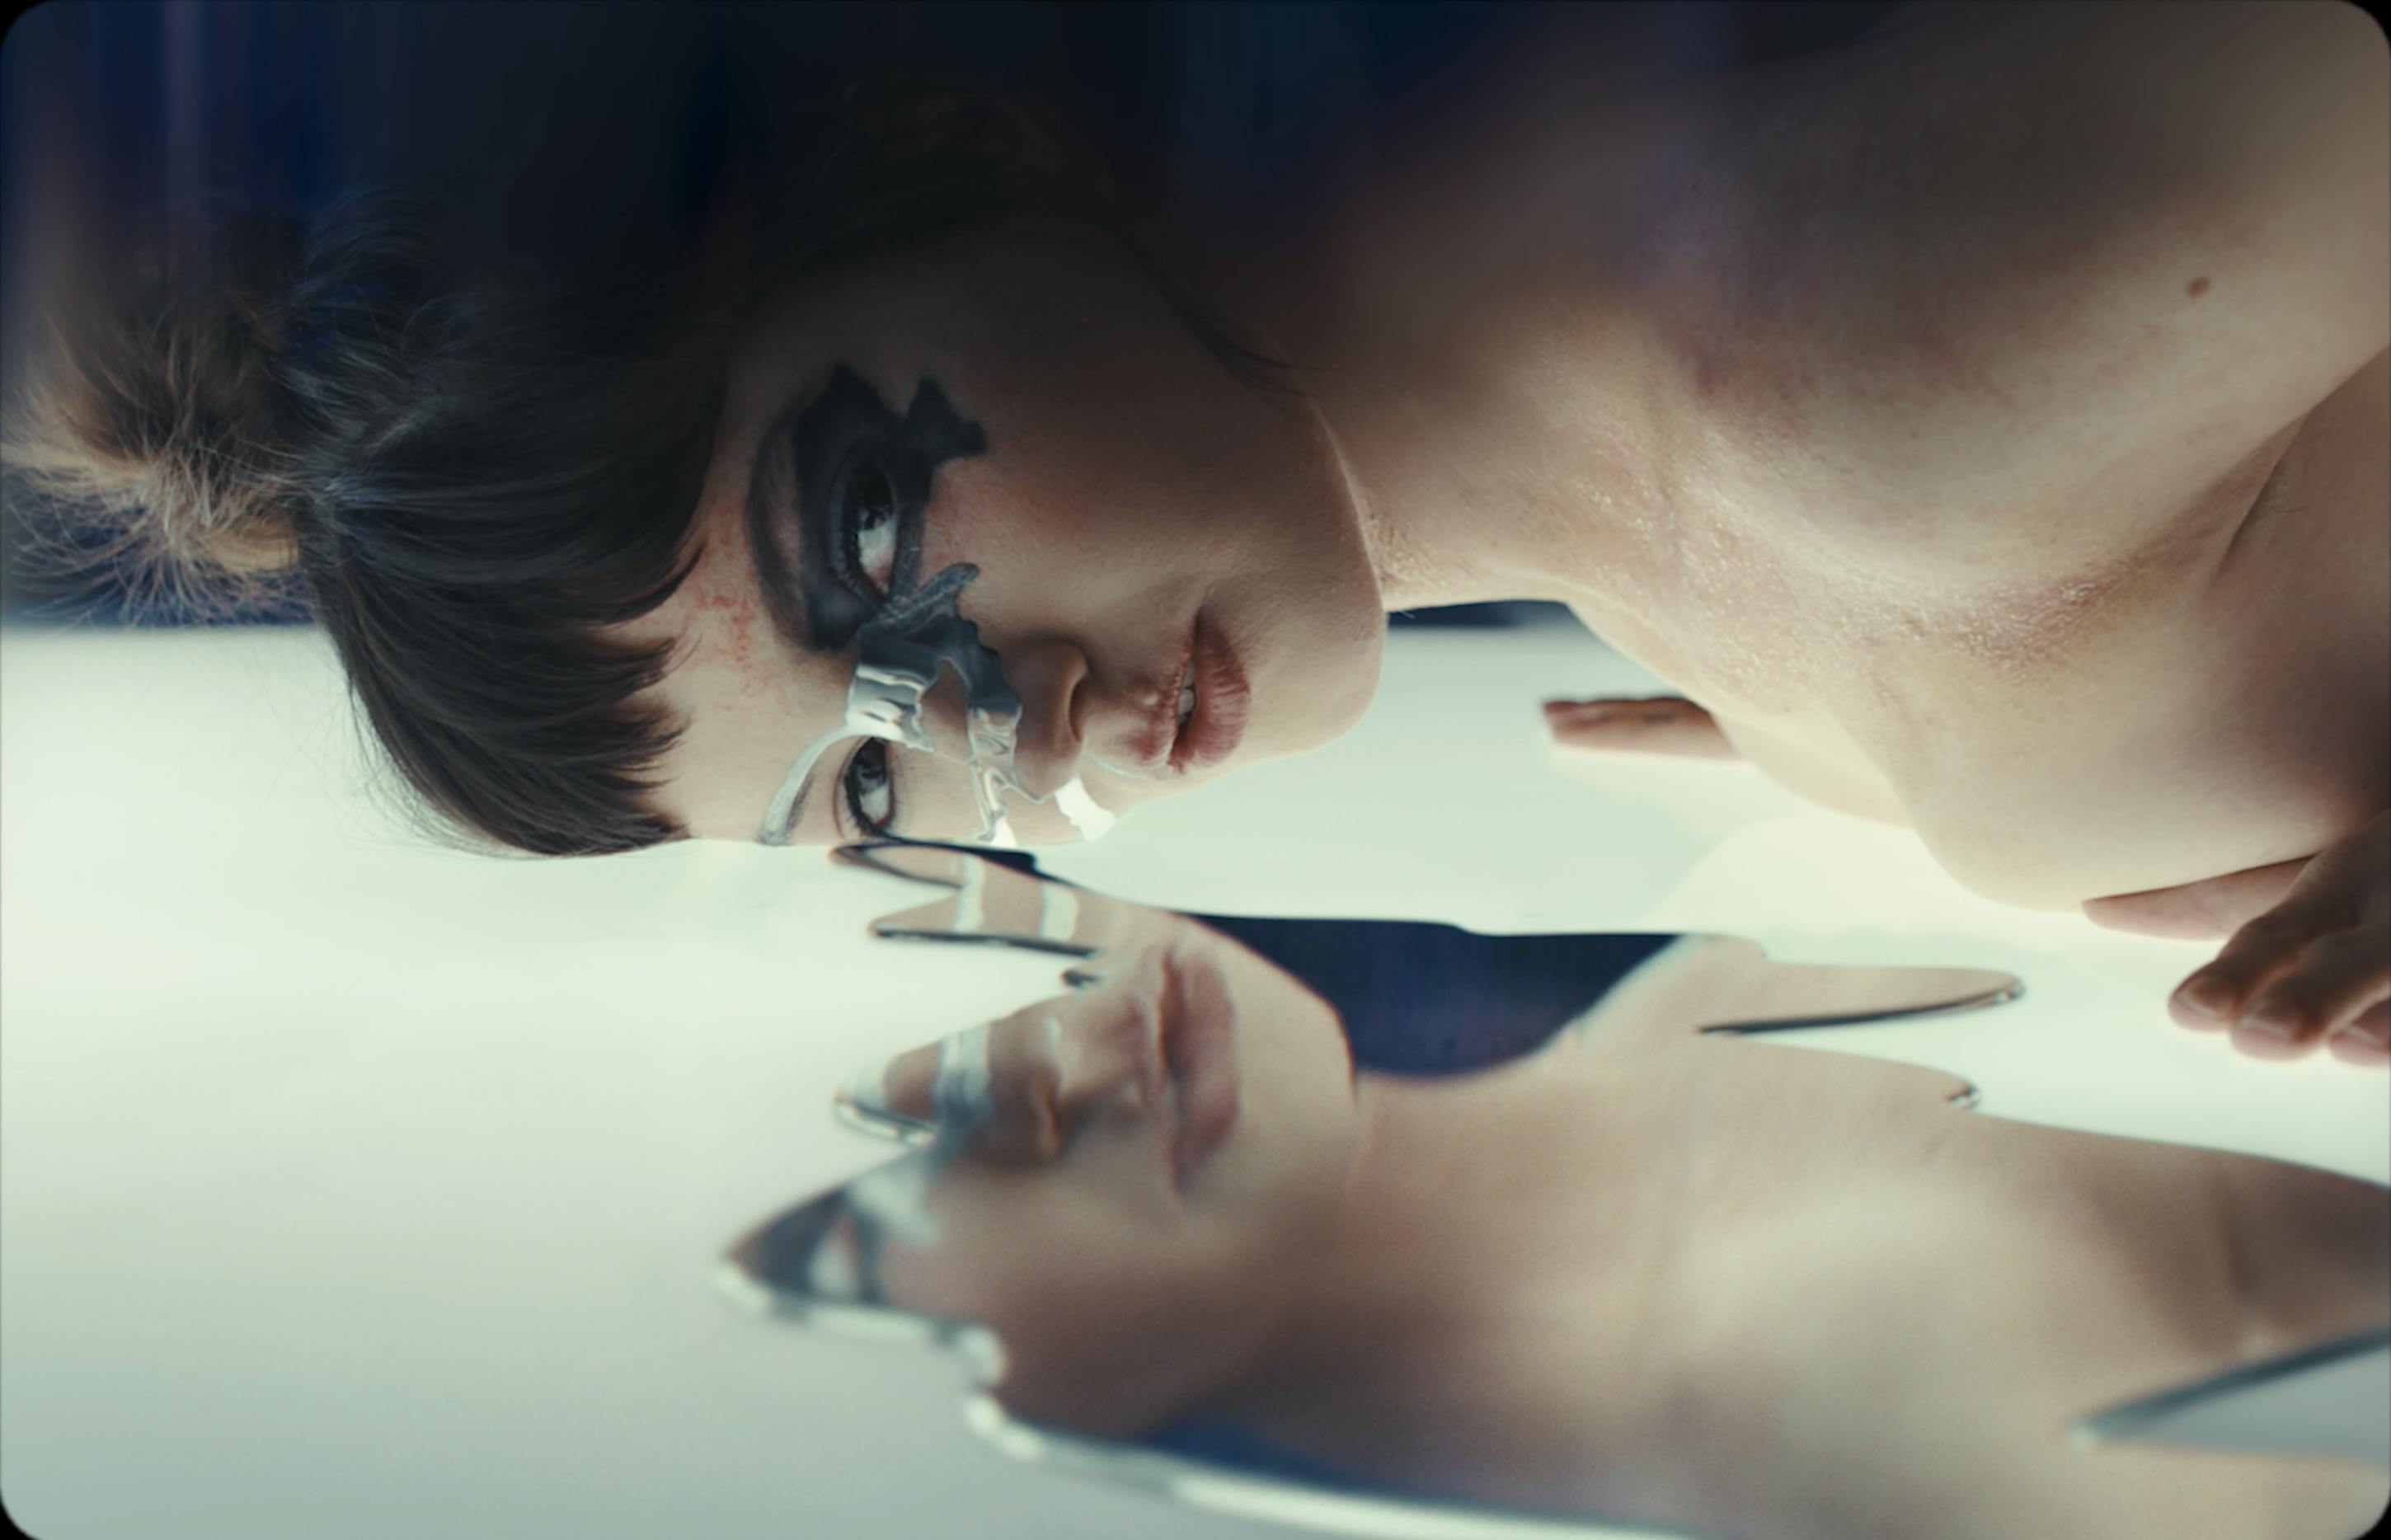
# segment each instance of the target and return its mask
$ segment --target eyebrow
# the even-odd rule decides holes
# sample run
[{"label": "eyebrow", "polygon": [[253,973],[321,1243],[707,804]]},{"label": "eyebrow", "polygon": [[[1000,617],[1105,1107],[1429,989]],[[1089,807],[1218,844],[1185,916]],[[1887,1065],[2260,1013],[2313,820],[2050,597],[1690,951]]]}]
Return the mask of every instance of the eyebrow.
[{"label": "eyebrow", "polygon": [[[761,599],[778,634],[796,654],[812,654],[820,651],[809,641],[808,620],[782,531],[793,529],[804,511],[799,509],[791,438],[796,418],[808,403],[802,392],[785,406],[763,433],[752,469],[743,514],[750,550],[750,564]],[[809,770],[787,815],[768,843],[783,843],[800,822],[820,776],[820,759]]]}]

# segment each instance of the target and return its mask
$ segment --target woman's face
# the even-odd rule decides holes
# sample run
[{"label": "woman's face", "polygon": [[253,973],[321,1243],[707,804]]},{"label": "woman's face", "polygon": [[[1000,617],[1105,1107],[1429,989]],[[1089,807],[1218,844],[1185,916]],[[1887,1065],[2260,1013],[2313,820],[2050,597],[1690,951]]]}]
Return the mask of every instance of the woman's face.
[{"label": "woman's face", "polygon": [[[941,1104],[958,1151],[937,1167],[911,1213],[874,1212],[872,1201],[825,1243],[866,1248],[884,1302],[912,1313],[980,1321],[993,1328],[1005,1350],[996,1394],[1017,1416],[1092,1433],[1131,1435],[1170,1417],[1266,1352],[1307,1259],[1325,1243],[1361,1146],[1351,1065],[1337,1019],[1321,1000],[1247,951],[1189,924],[1169,941],[1142,951],[1092,990],[1033,1006],[976,1033],[899,1057],[883,1072],[880,1095],[885,1109],[930,1119]],[[955,1133],[959,1103],[969,1106],[967,1133]]]},{"label": "woman's face", "polygon": [[[660,696],[688,730],[663,764],[660,807],[699,836],[751,838],[801,750],[843,719],[860,627],[901,572],[919,581],[960,562],[980,569],[960,602],[1022,702],[1016,775],[1034,796],[1077,777],[1111,811],[1335,737],[1357,719],[1376,683],[1384,619],[1354,505],[1334,447],[1307,402],[1259,391],[1231,375],[1179,318],[1126,252],[1064,226],[983,230],[811,277],[760,315],[733,369],[695,530],[703,556],[684,589],[626,634],[679,645]],[[962,763],[856,738],[822,756],[786,838],[819,845],[889,832],[918,838],[971,838],[980,827]],[[1008,798],[1010,824],[1027,844],[1077,837],[1057,810]],[[951,675],[930,700],[933,734],[960,743]],[[1183,685],[1199,696],[1183,728]]]}]

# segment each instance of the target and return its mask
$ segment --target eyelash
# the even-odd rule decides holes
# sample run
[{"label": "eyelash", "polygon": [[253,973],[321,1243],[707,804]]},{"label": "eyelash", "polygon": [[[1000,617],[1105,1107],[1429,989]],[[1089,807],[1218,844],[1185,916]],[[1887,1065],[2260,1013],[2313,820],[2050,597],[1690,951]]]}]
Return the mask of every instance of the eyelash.
[{"label": "eyelash", "polygon": [[[841,772],[840,789],[856,829],[863,836],[875,838],[885,837],[897,821],[898,803],[896,795],[894,767],[887,758],[887,744],[880,739],[867,739],[849,757]],[[858,772],[863,766],[866,754],[880,755],[882,768],[880,773],[888,796],[888,811],[885,817],[875,821],[863,810]]]},{"label": "eyelash", "polygon": [[890,576],[902,563],[906,528],[912,516],[877,445],[859,446],[836,480],[833,516],[834,521],[831,549],[839,579],[867,603],[885,603],[891,595],[864,574],[860,551],[862,514],[854,494],[876,484],[886,492],[887,515],[897,523],[892,537],[898,543]]}]

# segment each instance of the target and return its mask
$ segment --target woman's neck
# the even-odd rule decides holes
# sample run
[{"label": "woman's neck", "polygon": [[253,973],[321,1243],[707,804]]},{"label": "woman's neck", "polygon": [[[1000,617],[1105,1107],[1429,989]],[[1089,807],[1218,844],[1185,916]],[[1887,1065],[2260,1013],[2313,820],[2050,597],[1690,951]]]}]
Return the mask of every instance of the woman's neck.
[{"label": "woman's neck", "polygon": [[1257,227],[1214,213],[1166,233],[1221,309],[1292,365],[1344,467],[1389,610],[1514,598],[1600,603],[1665,564],[1676,519],[1711,448],[1665,324],[1674,304],[1654,297],[1684,273],[1654,273],[1674,179],[1687,176],[1718,118],[1708,85],[1648,91],[1594,105],[1583,81],[1555,83],[1565,107],[1506,100],[1420,138],[1376,175],[1336,190],[1304,219]]},{"label": "woman's neck", "polygon": [[1648,397],[1632,379],[1605,377],[1605,366],[1620,361],[1588,340],[1589,357],[1565,360],[1497,357],[1474,369],[1393,366],[1386,374],[1323,378],[1316,385],[1318,408],[1346,465],[1387,610],[1392,611],[1514,599],[1600,606],[1616,585],[1636,586],[1667,547],[1674,507]]}]

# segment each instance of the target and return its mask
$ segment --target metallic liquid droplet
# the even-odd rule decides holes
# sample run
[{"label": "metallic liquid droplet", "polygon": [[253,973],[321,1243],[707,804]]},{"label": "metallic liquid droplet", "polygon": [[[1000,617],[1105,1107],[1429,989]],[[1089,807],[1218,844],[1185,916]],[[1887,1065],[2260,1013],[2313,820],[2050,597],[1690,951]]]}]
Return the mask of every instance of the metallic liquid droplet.
[{"label": "metallic liquid droplet", "polygon": [[858,736],[875,737],[934,755],[938,750],[922,723],[923,704],[943,668],[954,671],[965,695],[966,756],[983,843],[1008,835],[1001,798],[1007,789],[1021,795],[1014,766],[1021,702],[1003,679],[998,654],[979,641],[976,626],[959,615],[959,594],[979,573],[968,563],[949,566],[859,630],[859,654],[842,721],[801,753],[767,810],[756,837],[764,844],[787,844],[795,800],[818,760],[834,744]]}]

